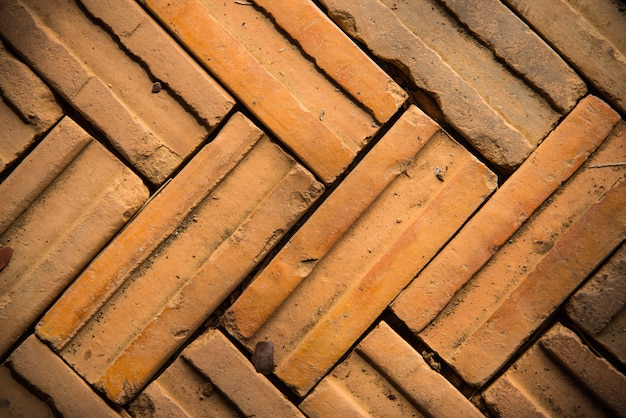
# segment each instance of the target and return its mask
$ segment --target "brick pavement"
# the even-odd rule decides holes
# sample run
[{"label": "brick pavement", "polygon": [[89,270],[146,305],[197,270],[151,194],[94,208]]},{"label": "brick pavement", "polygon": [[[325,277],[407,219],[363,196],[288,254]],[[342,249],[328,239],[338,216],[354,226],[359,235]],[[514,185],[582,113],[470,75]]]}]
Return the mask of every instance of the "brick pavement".
[{"label": "brick pavement", "polygon": [[[624,100],[626,7],[617,1],[419,0],[315,1],[229,0],[100,0],[0,0],[0,362],[0,416],[521,416],[626,416],[624,280],[626,130]],[[269,347],[262,367],[254,348]]]}]

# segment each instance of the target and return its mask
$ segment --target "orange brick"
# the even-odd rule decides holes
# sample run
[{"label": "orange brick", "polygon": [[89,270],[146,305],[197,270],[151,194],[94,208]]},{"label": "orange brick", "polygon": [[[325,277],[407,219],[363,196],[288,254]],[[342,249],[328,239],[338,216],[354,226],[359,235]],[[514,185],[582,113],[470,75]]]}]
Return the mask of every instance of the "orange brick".
[{"label": "orange brick", "polygon": [[626,196],[626,183],[620,167],[593,168],[596,164],[609,160],[623,161],[626,157],[621,135],[614,134],[626,125],[621,122],[598,150],[569,181],[556,192],[533,216],[451,300],[449,304],[419,336],[455,369],[470,384],[478,386],[484,384],[564,301],[576,288],[626,236],[626,213],[620,209]]},{"label": "orange brick", "polygon": [[[585,85],[563,61],[511,11],[497,3],[489,7],[490,2],[479,2],[483,6],[469,7],[478,23],[469,21],[466,15],[454,16],[451,8],[426,0],[402,1],[382,1],[372,0],[357,2],[342,0],[322,0],[332,17],[353,37],[363,42],[376,57],[396,65],[416,86],[434,99],[448,123],[468,139],[486,158],[504,169],[510,170],[519,166],[559,120],[586,91]],[[495,22],[506,30],[498,31],[497,40],[486,41]],[[486,11],[484,20],[477,16],[482,8]],[[544,74],[553,76],[551,80],[546,80]],[[508,36],[500,32],[514,31]],[[515,47],[507,50],[507,42]],[[523,57],[530,55],[534,58],[528,60]]]},{"label": "orange brick", "polygon": [[499,416],[549,416],[553,417],[582,416],[589,417],[624,416],[626,412],[626,405],[623,400],[623,395],[626,391],[626,376],[617,371],[605,360],[594,355],[573,332],[557,323],[502,376],[486,389],[483,396],[489,408]]},{"label": "orange brick", "polygon": [[[391,115],[389,103],[398,108],[406,96],[395,84],[363,57],[363,53],[354,48],[336,27],[324,22],[327,18],[314,10],[309,2],[297,5],[299,19],[288,25],[280,18],[294,40],[308,46],[310,42],[304,39],[311,32],[325,39],[333,38],[349,55],[341,59],[350,66],[367,61],[367,67],[357,69],[368,74],[375,74],[374,81],[387,80],[384,91],[375,89],[367,83],[361,86],[365,94],[365,106],[373,109],[377,119],[361,108],[361,100],[357,90],[356,98],[347,96],[335,83],[353,92],[355,80],[344,73],[329,69],[324,75],[300,50],[291,39],[282,34],[266,16],[254,7],[233,2],[188,0],[171,3],[164,0],[143,0],[144,4],[187,46],[203,65],[219,78],[273,133],[291,149],[328,184],[342,172],[377,129],[376,121],[386,121]],[[324,69],[330,67],[324,62],[329,53],[320,53],[310,58],[317,60],[318,56]],[[311,18],[321,23],[307,27]],[[282,6],[276,6],[276,13],[280,16]],[[271,14],[275,10],[267,3],[267,7]],[[305,50],[316,52],[305,45]]]},{"label": "orange brick", "polygon": [[0,403],[0,416],[7,417],[39,417],[54,418],[54,413],[48,405],[27,389],[13,377],[10,370],[5,363],[0,368]]},{"label": "orange brick", "polygon": [[226,323],[230,332],[251,348],[258,341],[269,339],[276,343],[277,375],[301,395],[305,394],[349,348],[474,210],[495,189],[495,176],[459,145],[454,142],[417,108],[412,107],[329,197],[251,284],[227,314]]},{"label": "orange brick", "polygon": [[587,157],[612,131],[619,118],[608,106],[592,95],[582,101],[548,137],[522,166],[516,171],[446,247],[419,275],[394,303],[391,309],[416,333],[420,331],[451,301],[453,295],[476,273],[483,267],[492,256],[560,185],[564,182],[580,167]]},{"label": "orange brick", "polygon": [[60,415],[70,417],[120,417],[118,413],[110,407],[69,367],[47,347],[34,336],[30,336],[12,353],[7,362],[12,371],[22,379],[30,390],[50,400],[50,404],[55,408],[52,412],[54,416]]},{"label": "orange brick", "polygon": [[236,287],[318,196],[324,188],[241,114],[236,114],[222,130],[217,138],[203,149],[143,210],[103,253],[97,258],[39,323],[37,333],[46,340],[83,376],[117,402],[125,402],[134,395]]},{"label": "orange brick", "polygon": [[342,416],[455,416],[480,417],[484,416],[475,407],[442,376],[432,369],[416,351],[390,328],[386,323],[382,322],[358,345],[354,351],[323,380],[301,404],[301,408],[309,417]]},{"label": "orange brick", "polygon": [[6,201],[6,211],[0,219],[0,247],[11,246],[14,251],[11,261],[0,273],[0,327],[3,331],[0,337],[0,356],[4,353],[43,312],[136,211],[147,198],[148,192],[139,179],[69,118],[64,118],[33,152],[0,186],[0,193]]}]

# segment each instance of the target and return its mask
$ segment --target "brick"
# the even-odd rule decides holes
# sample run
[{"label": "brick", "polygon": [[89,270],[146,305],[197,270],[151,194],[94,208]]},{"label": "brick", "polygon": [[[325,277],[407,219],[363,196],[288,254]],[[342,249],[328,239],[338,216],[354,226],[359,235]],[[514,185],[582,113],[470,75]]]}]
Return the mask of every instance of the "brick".
[{"label": "brick", "polygon": [[0,103],[0,124],[3,128],[0,132],[0,173],[21,154],[42,134],[61,118],[62,112],[50,90],[26,65],[17,59],[5,49],[4,44],[0,41],[0,71],[3,75],[0,79],[0,93],[3,99]]},{"label": "brick", "polygon": [[415,107],[411,107],[361,162],[305,223],[263,271],[259,274],[227,313],[225,320],[228,331],[251,349],[257,341],[269,339],[275,342],[276,375],[303,396],[358,339],[386,307],[495,187],[495,176],[460,146],[449,138],[435,123]]},{"label": "brick", "polygon": [[186,110],[166,88],[157,94],[151,93],[154,75],[148,72],[136,61],[125,53],[108,33],[93,23],[76,4],[61,0],[45,2],[13,0],[2,4],[0,31],[7,40],[25,59],[36,72],[102,133],[121,154],[154,184],[161,184],[207,136],[207,127],[199,124],[195,117]]},{"label": "brick", "polygon": [[509,370],[486,389],[483,395],[489,408],[499,416],[553,416],[558,417],[573,416],[600,417],[609,416],[623,416],[626,412],[626,404],[623,400],[623,394],[626,390],[626,377],[615,369],[605,360],[594,355],[573,332],[557,323],[512,366]]},{"label": "brick", "polygon": [[582,329],[602,345],[624,365],[626,365],[626,336],[624,332],[626,328],[626,287],[625,283],[626,277],[626,247],[623,243],[598,272],[592,276],[586,284],[571,297],[566,306],[566,310],[570,318]]},{"label": "brick", "polygon": [[53,407],[54,416],[75,417],[120,417],[118,413],[110,407],[69,367],[52,351],[35,337],[31,335],[12,353],[8,360],[9,367],[24,380],[33,391],[40,393],[51,400],[49,404]]},{"label": "brick", "polygon": [[[354,351],[323,380],[301,404],[301,408],[309,417],[328,416],[332,415],[341,416],[458,416],[479,417],[483,416],[472,403],[468,400],[442,376],[430,367],[422,357],[383,321],[358,345]],[[334,413],[336,404],[341,409]]]},{"label": "brick", "polygon": [[[461,375],[470,385],[481,386],[498,371],[533,333],[567,298],[582,282],[620,243],[626,237],[626,214],[620,209],[626,196],[626,183],[619,168],[595,168],[597,164],[626,158],[621,135],[611,134],[598,150],[565,185],[560,188],[496,253],[491,259],[450,301],[446,307],[429,326],[419,333],[420,337]],[[624,123],[620,122],[613,132],[624,128]]]},{"label": "brick", "polygon": [[496,252],[561,184],[567,180],[606,137],[610,135],[617,136],[613,142],[619,147],[621,128],[614,131],[614,126],[619,122],[619,116],[605,104],[593,96],[587,96],[544,141],[522,166],[518,169],[429,265],[424,269],[394,303],[392,309],[414,333],[418,333],[432,321],[436,316],[452,299],[454,294],[478,272]]},{"label": "brick", "polygon": [[265,376],[256,372],[255,368],[241,352],[218,330],[209,330],[190,345],[182,354],[183,358],[187,361],[207,378],[231,401],[244,416],[262,416],[299,417],[303,416],[294,405],[289,402],[271,383]]},{"label": "brick", "polygon": [[[496,22],[507,28],[512,27],[521,37],[522,41],[513,34],[491,46],[483,40],[489,37],[489,24],[466,22],[476,35],[457,22],[467,16],[454,16],[450,9],[427,0],[406,2],[370,0],[358,3],[342,0],[323,0],[328,12],[348,34],[365,44],[375,56],[400,68],[418,88],[431,95],[441,110],[447,122],[468,139],[477,150],[493,163],[509,171],[519,166],[559,120],[564,110],[570,108],[585,91],[585,86],[563,62],[509,10],[497,6],[494,10],[502,20],[495,20],[488,8],[488,22]],[[531,61],[540,68],[530,68],[521,64],[524,55],[542,54],[540,59]],[[549,85],[536,74],[558,74],[557,85]],[[518,50],[508,51],[503,45],[509,39],[515,39]],[[561,111],[552,104],[561,103]],[[566,100],[560,97],[566,91]]]},{"label": "brick", "polygon": [[148,191],[135,175],[70,119],[65,117],[46,137],[0,187],[0,193],[6,201],[6,212],[1,219],[0,247],[11,246],[14,251],[11,261],[0,273],[0,327],[4,330],[0,339],[1,356],[44,311],[141,206],[148,196]]},{"label": "brick", "polygon": [[10,370],[5,364],[0,367],[0,416],[18,418],[43,417],[54,418],[53,411],[46,404],[27,389],[13,377]]},{"label": "brick", "polygon": [[[291,2],[288,7],[279,2],[261,4],[277,21],[279,28],[261,11],[254,7],[234,2],[187,0],[172,4],[163,0],[142,0],[149,10],[157,16],[212,74],[219,78],[235,96],[326,183],[330,183],[343,171],[378,128],[378,124],[387,120],[406,98],[406,94],[387,76],[378,69],[335,27],[308,1]],[[341,61],[345,69],[333,67],[338,58],[326,48],[317,49],[314,38],[322,45],[328,42],[341,47]],[[360,84],[361,74],[368,77],[368,82]],[[314,54],[309,59],[296,45],[301,45],[306,54]]]},{"label": "brick", "polygon": [[626,45],[623,34],[626,30],[623,7],[618,2],[581,0],[575,1],[551,0],[540,3],[526,0],[505,0],[507,4],[518,12],[532,27],[570,62],[609,102],[622,112],[626,112],[626,64]]},{"label": "brick", "polygon": [[202,149],[194,158],[142,211],[126,229],[109,245],[48,312],[37,326],[37,334],[47,341],[88,381],[100,388],[113,401],[123,403],[130,399],[238,285],[320,194],[324,187],[242,115],[235,114],[216,139]]}]

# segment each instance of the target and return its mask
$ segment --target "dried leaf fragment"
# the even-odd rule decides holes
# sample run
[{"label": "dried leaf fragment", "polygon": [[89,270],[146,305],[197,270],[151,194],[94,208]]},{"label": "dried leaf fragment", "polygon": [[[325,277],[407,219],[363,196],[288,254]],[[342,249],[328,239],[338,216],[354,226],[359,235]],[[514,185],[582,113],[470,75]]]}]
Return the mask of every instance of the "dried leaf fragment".
[{"label": "dried leaf fragment", "polygon": [[261,373],[265,375],[270,374],[274,371],[274,343],[271,341],[261,341],[256,344],[254,352],[252,358],[252,362],[257,372]]},{"label": "dried leaf fragment", "polygon": [[13,249],[10,247],[2,247],[4,248],[0,248],[0,271],[2,271],[7,264],[8,264],[11,259],[13,253]]}]

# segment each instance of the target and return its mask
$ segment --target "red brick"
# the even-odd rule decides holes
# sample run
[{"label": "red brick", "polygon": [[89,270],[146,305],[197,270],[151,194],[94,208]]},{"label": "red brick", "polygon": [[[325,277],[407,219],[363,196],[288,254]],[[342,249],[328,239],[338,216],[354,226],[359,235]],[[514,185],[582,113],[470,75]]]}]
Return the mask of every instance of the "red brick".
[{"label": "red brick", "polygon": [[[455,369],[470,384],[480,386],[496,373],[533,333],[567,298],[580,284],[626,236],[626,213],[620,209],[626,196],[626,183],[619,169],[591,167],[603,161],[626,158],[620,135],[609,135],[600,148],[565,185],[560,188],[533,216],[452,299],[448,305],[429,326],[419,333],[420,337]],[[623,129],[624,122],[613,131]]]},{"label": "red brick", "polygon": [[[234,2],[188,0],[171,3],[164,0],[142,0],[146,5],[197,58],[200,62],[218,78],[282,141],[292,150],[327,183],[331,182],[342,172],[377,129],[377,122],[386,121],[405,98],[405,94],[383,73],[364,57],[337,28],[326,22],[326,17],[315,11],[309,2],[290,3],[289,10],[296,9],[297,13],[289,16],[291,23],[285,23],[283,5],[263,3],[270,13],[276,13],[279,21],[289,33],[284,35],[262,12],[251,6]],[[326,60],[330,53],[325,50],[315,51],[306,38],[312,34],[322,39],[333,39],[350,55],[342,56],[342,61],[352,72],[355,65],[367,64],[359,72],[374,75],[373,81],[362,85],[364,103],[357,92],[356,97],[347,96],[337,85],[352,93],[357,80],[340,71],[332,70]],[[300,43],[305,51],[316,53],[309,60],[294,43]],[[361,104],[375,111],[376,119],[361,108]],[[316,60],[325,71],[321,73],[311,60]],[[386,84],[384,90],[372,89],[382,83]]]},{"label": "red brick", "polygon": [[597,89],[615,106],[622,112],[626,112],[626,47],[624,37],[626,22],[619,2],[582,0],[578,1],[550,0],[539,2],[528,0],[505,0],[507,4],[516,10],[532,27],[570,62]]},{"label": "red brick", "polygon": [[29,336],[12,354],[8,360],[9,367],[23,379],[31,389],[50,399],[50,403],[54,406],[55,416],[60,415],[66,417],[120,417],[118,413],[110,407],[69,367],[47,347],[34,336]]},{"label": "red brick", "polygon": [[476,408],[442,376],[430,367],[422,357],[383,321],[358,345],[354,351],[323,380],[301,404],[301,408],[309,417],[338,416],[457,416],[479,417],[483,416]]},{"label": "red brick", "polygon": [[[477,150],[495,164],[509,170],[518,167],[558,121],[562,115],[551,106],[557,99],[544,100],[543,93],[569,91],[566,109],[585,93],[585,86],[555,53],[547,53],[538,61],[541,68],[522,72],[512,71],[511,67],[521,70],[518,53],[498,54],[473,36],[484,37],[486,30],[480,29],[477,36],[468,31],[447,8],[426,0],[419,0],[408,2],[370,0],[363,2],[340,0],[323,0],[323,4],[328,7],[330,15],[353,37],[367,45],[374,55],[399,67],[417,87],[430,95],[437,102],[447,122],[468,139]],[[543,67],[549,68],[548,74],[559,73],[560,88],[535,87],[526,79],[538,79],[532,73],[544,73]],[[549,51],[548,47],[538,37],[529,35],[514,40],[527,51]],[[498,22],[509,30],[509,26],[525,29],[525,25],[508,10],[496,9],[502,20],[493,20],[493,15],[489,14],[489,21]]]},{"label": "red brick", "polygon": [[137,210],[147,198],[148,191],[137,177],[69,118],[64,118],[33,152],[0,186],[0,193],[6,201],[6,210],[1,219],[0,247],[11,246],[14,251],[12,259],[0,274],[0,327],[3,331],[0,341],[0,353],[4,353],[44,311]]},{"label": "red brick", "polygon": [[412,107],[396,124],[318,209],[244,292],[227,314],[226,323],[231,333],[251,348],[258,341],[270,339],[276,344],[277,375],[301,395],[305,394],[354,343],[396,296],[495,187],[495,176],[464,149],[453,141],[417,108]]},{"label": "red brick", "polygon": [[5,417],[25,418],[32,417],[42,417],[54,418],[54,413],[46,403],[38,398],[13,377],[10,370],[5,364],[0,367],[0,416]]},{"label": "red brick", "polygon": [[[583,100],[547,138],[523,165],[516,171],[434,260],[423,270],[392,306],[395,313],[416,333],[429,324],[435,317],[452,299],[453,295],[479,271],[498,250],[557,188],[571,176],[583,163],[589,154],[609,135],[619,135],[613,128],[620,118],[608,106],[592,95]],[[620,140],[617,136],[613,142],[618,146]]]},{"label": "red brick", "polygon": [[502,376],[486,389],[483,395],[490,409],[500,416],[553,416],[557,417],[574,416],[594,417],[599,416],[624,416],[626,412],[626,405],[623,400],[623,395],[626,391],[626,376],[617,371],[605,360],[594,355],[573,332],[558,323],[532,347]]},{"label": "red brick", "polygon": [[241,114],[236,114],[222,130],[217,138],[208,145],[157,195],[116,239],[89,267],[38,324],[37,333],[50,343],[80,374],[107,394],[114,401],[123,403],[134,395],[236,287],[318,196],[324,187],[287,155]]},{"label": "red brick", "polygon": [[626,327],[626,247],[623,243],[600,270],[579,290],[571,297],[566,306],[567,313],[574,322],[590,336],[600,343],[620,361],[622,365],[626,365],[626,336],[624,331]]}]

